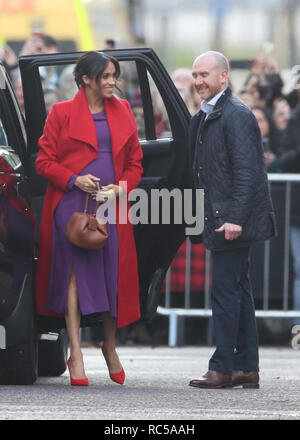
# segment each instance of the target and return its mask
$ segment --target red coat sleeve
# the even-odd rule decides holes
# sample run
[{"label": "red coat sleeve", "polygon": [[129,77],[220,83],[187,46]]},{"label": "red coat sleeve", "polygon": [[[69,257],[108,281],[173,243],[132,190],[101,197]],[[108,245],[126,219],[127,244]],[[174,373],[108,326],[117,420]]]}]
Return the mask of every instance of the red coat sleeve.
[{"label": "red coat sleeve", "polygon": [[[130,119],[135,128],[134,133],[130,137],[127,142],[125,147],[126,151],[125,165],[123,171],[120,181],[127,181],[127,191],[128,193],[132,190],[137,187],[141,179],[143,171],[142,165],[143,153],[138,137],[138,134],[135,120],[129,104],[126,100],[125,102],[128,109]],[[119,185],[122,186],[122,184]]]},{"label": "red coat sleeve", "polygon": [[57,106],[55,103],[51,109],[45,124],[43,135],[39,138],[39,152],[35,164],[37,173],[48,180],[52,185],[64,191],[67,191],[67,184],[69,180],[74,173],[62,165],[57,158],[57,147],[59,134],[61,130],[62,123],[60,122],[59,113],[57,110]]}]

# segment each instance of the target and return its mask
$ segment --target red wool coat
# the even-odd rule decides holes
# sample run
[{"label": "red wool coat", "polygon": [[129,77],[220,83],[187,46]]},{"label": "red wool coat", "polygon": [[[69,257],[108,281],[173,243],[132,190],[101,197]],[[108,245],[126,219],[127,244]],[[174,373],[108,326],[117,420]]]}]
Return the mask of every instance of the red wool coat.
[{"label": "red wool coat", "polygon": [[[67,189],[67,183],[72,175],[77,174],[98,156],[97,138],[95,125],[88,107],[85,91],[82,87],[72,100],[62,102],[54,104],[47,118],[43,134],[39,140],[39,151],[35,165],[38,174],[46,178],[49,182],[45,198],[40,230],[41,231],[39,257],[38,261],[36,283],[36,297],[38,314],[49,316],[59,316],[44,308],[48,292],[48,285],[50,276],[53,215],[56,207]],[[138,140],[136,124],[128,102],[114,97],[106,99],[104,105],[111,136],[113,161],[116,181],[111,183],[119,185],[119,181],[126,181],[128,193],[138,185],[142,174],[142,150]],[[119,245],[118,303],[117,327],[121,327],[130,324],[140,318],[138,273],[136,251],[132,225],[129,221],[125,224],[117,223]],[[117,207],[117,221],[118,223],[118,205]]]}]

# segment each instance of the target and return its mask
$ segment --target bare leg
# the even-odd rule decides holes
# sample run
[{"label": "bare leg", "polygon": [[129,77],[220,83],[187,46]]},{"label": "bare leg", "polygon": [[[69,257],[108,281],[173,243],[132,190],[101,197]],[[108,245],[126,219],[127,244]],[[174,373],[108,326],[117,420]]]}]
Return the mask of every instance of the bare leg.
[{"label": "bare leg", "polygon": [[121,371],[122,367],[118,356],[116,352],[115,342],[116,326],[116,319],[112,317],[109,312],[105,312],[101,315],[103,316],[104,338],[104,342],[101,346],[107,365],[108,369],[110,373],[117,373]]},{"label": "bare leg", "polygon": [[74,269],[72,268],[69,285],[67,301],[68,309],[68,313],[65,317],[66,323],[70,344],[70,366],[73,378],[77,379],[81,379],[86,378],[84,370],[83,358],[81,350],[79,337],[80,319],[80,310],[77,292],[76,280],[75,275]]}]

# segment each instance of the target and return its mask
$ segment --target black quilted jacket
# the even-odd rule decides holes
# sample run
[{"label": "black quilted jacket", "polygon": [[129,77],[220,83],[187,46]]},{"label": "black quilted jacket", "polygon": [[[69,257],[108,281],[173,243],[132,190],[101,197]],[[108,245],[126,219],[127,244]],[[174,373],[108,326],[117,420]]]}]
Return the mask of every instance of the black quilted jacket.
[{"label": "black quilted jacket", "polygon": [[[216,104],[212,113],[204,120],[205,114],[201,111],[192,118],[190,126],[189,141],[191,164],[195,187],[204,189],[204,221],[203,242],[208,249],[215,250],[222,250],[249,245],[254,241],[265,240],[270,238],[276,234],[275,216],[269,190],[259,127],[251,110],[236,97],[232,95],[231,88],[227,88]],[[238,239],[231,241],[225,240],[224,233],[216,233],[214,230],[226,222],[242,225],[243,233]]]}]

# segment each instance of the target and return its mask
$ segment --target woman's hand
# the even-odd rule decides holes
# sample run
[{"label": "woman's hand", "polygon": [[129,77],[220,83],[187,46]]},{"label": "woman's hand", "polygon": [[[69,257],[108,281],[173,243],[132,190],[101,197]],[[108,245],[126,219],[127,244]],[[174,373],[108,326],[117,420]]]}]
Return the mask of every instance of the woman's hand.
[{"label": "woman's hand", "polygon": [[93,193],[99,189],[99,185],[100,179],[90,174],[86,174],[88,175],[78,176],[75,181],[74,185],[81,189],[83,191],[89,193]]},{"label": "woman's hand", "polygon": [[103,202],[110,201],[116,198],[120,195],[123,190],[120,186],[112,184],[109,184],[111,185],[103,186],[95,192],[93,192],[93,198],[100,202]]}]

